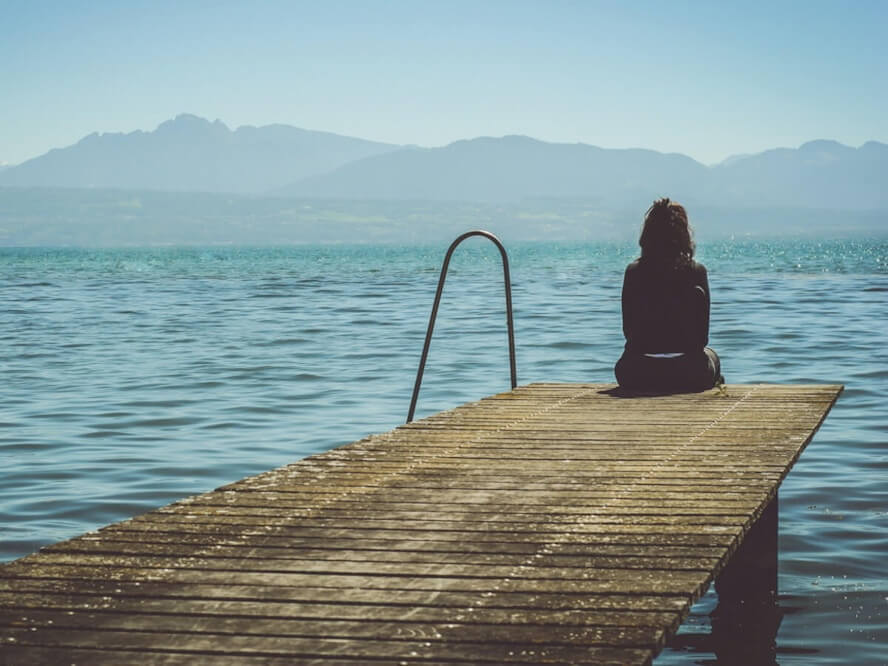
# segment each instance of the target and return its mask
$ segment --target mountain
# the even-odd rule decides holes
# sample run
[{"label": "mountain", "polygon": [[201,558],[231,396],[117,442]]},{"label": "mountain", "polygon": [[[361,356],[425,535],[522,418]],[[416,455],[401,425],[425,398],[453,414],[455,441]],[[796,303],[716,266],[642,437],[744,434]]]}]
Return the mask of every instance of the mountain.
[{"label": "mountain", "polygon": [[714,166],[727,166],[734,163],[747,158],[752,155],[748,153],[744,153],[740,154],[731,155],[726,158]]},{"label": "mountain", "polygon": [[888,208],[888,145],[871,141],[855,149],[834,141],[818,140],[805,143],[797,149],[779,148],[723,163],[713,168],[718,188],[717,192],[725,203],[764,206],[799,206],[803,207],[860,210]]},{"label": "mountain", "polygon": [[641,149],[607,149],[585,144],[548,143],[525,136],[481,137],[434,148],[405,147],[282,125],[229,127],[184,113],[148,132],[91,134],[77,143],[0,171],[0,186],[113,189],[121,190],[261,194],[281,198],[432,201],[502,203],[535,200],[582,200],[603,210],[636,210],[656,197],[669,196],[691,206],[852,210],[888,210],[888,145],[872,141],[856,148],[825,140],[811,141],[797,148],[779,148],[752,155],[735,155],[714,166],[706,166],[684,155]]},{"label": "mountain", "polygon": [[257,193],[286,185],[307,176],[331,170],[349,162],[399,148],[398,146],[322,132],[311,131],[285,125],[271,125],[262,127],[242,126],[233,131],[220,121],[211,122],[193,115],[183,114],[161,124],[152,132],[90,134],[73,146],[52,150],[46,154],[0,172],[0,186],[139,189],[152,190]]},{"label": "mountain", "polygon": [[460,141],[440,148],[406,149],[373,156],[342,166],[329,173],[308,177],[280,190],[280,194],[352,199],[416,199],[482,201],[514,201],[531,198],[583,198],[610,207],[638,206],[642,202],[664,195],[692,204],[768,207],[780,206],[858,210],[888,209],[888,146],[872,141],[856,149],[831,141],[812,141],[796,149],[781,148],[754,155],[735,156],[714,167],[707,167],[686,156],[638,149],[605,149],[583,144],[552,144],[520,136]]},{"label": "mountain", "polygon": [[649,198],[659,193],[672,192],[673,196],[692,195],[692,184],[708,179],[708,169],[686,156],[638,149],[610,150],[583,144],[561,144],[547,143],[523,136],[507,136],[500,138],[486,137],[456,142],[440,148],[411,148],[366,158],[343,166],[329,173],[310,177],[281,190],[281,195],[343,198],[453,200],[474,201],[514,201],[529,198],[587,198],[610,204]]}]

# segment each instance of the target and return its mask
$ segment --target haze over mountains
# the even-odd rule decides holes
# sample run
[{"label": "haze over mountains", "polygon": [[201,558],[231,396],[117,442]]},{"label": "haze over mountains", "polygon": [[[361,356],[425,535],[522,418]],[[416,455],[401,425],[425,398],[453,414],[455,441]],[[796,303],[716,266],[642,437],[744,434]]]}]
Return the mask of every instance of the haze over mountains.
[{"label": "haze over mountains", "polygon": [[554,144],[522,136],[462,140],[437,149],[393,145],[281,125],[229,129],[225,124],[183,114],[149,132],[91,134],[75,144],[0,171],[0,186],[146,190],[231,193],[307,198],[511,202],[537,198],[582,199],[608,207],[638,206],[653,197],[667,195],[690,204],[729,206],[777,206],[855,210],[888,209],[888,145],[872,141],[856,148],[825,140],[812,141],[797,148],[778,148],[753,155],[734,156],[715,166],[706,166],[686,156],[641,149],[606,149],[584,144]]},{"label": "haze over mountains", "polygon": [[0,170],[0,245],[280,244],[322,242],[443,242],[470,228],[486,228],[508,240],[632,240],[645,210],[653,198],[666,195],[687,204],[697,231],[710,236],[751,235],[885,234],[888,228],[888,145],[870,141],[856,149],[832,141],[816,140],[795,148],[779,148],[752,155],[738,155],[709,167],[686,156],[641,149],[605,149],[589,145],[549,143],[523,136],[481,137],[434,148],[394,145],[280,125],[230,129],[222,123],[182,114],[150,132],[92,134],[73,145]]}]

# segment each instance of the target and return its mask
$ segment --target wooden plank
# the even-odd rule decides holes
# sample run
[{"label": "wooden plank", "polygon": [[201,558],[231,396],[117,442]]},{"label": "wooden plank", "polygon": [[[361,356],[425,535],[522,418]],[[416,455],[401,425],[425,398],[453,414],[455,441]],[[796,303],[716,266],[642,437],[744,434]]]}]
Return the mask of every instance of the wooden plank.
[{"label": "wooden plank", "polygon": [[274,663],[349,664],[590,663],[649,664],[689,609],[736,550],[835,401],[842,387],[743,385],[691,395],[626,397],[605,384],[537,384],[498,394],[171,505],[66,542],[0,567],[0,661],[7,663],[115,663],[178,664],[204,660],[223,664]]},{"label": "wooden plank", "polygon": [[392,590],[382,602],[374,591],[360,588],[337,590],[334,596],[329,588],[309,586],[300,587],[197,583],[185,586],[166,580],[146,582],[90,580],[87,588],[81,579],[40,577],[36,578],[11,577],[0,580],[0,589],[12,608],[17,604],[20,595],[32,593],[44,599],[41,604],[48,605],[57,593],[72,596],[102,595],[102,606],[113,608],[129,600],[167,600],[176,602],[168,607],[171,612],[178,612],[180,603],[189,600],[201,600],[217,603],[240,601],[288,605],[292,613],[317,604],[330,604],[353,607],[383,605],[395,608],[409,607],[411,612],[422,607],[453,608],[461,612],[479,612],[483,609],[503,609],[517,611],[604,611],[608,614],[641,611],[683,612],[687,608],[687,598],[683,595],[629,595],[617,593],[591,594],[584,593],[562,594],[502,592],[486,600],[483,607],[477,605],[477,589],[467,592],[431,590]]}]

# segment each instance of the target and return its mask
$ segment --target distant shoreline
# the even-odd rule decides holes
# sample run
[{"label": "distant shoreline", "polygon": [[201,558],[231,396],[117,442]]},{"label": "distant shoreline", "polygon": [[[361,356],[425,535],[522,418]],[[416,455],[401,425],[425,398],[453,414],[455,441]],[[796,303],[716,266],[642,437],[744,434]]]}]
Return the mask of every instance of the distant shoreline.
[{"label": "distant shoreline", "polygon": [[[274,197],[246,195],[138,190],[0,187],[0,246],[76,246],[93,247],[195,245],[269,245],[367,243],[373,244],[445,242],[468,229],[485,228],[510,241],[632,241],[637,238],[645,203],[640,201],[638,209],[604,206],[594,200],[535,198],[512,203],[368,199],[360,200]],[[782,207],[718,207],[686,201],[699,240],[735,237],[888,237],[888,210],[834,210]]]}]

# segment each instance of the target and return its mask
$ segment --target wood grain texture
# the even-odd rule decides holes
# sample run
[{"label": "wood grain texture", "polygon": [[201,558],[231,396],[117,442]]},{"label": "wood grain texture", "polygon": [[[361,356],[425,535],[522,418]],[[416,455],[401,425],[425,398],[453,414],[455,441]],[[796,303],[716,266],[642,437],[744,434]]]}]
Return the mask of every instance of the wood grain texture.
[{"label": "wood grain texture", "polygon": [[56,545],[0,567],[0,664],[351,664],[649,664],[749,531],[841,392],[841,386],[730,385],[721,390],[674,396],[624,396],[606,384],[534,384],[447,411],[174,504]]}]

